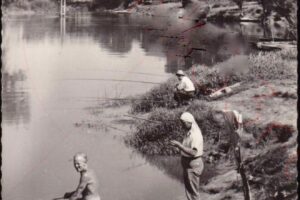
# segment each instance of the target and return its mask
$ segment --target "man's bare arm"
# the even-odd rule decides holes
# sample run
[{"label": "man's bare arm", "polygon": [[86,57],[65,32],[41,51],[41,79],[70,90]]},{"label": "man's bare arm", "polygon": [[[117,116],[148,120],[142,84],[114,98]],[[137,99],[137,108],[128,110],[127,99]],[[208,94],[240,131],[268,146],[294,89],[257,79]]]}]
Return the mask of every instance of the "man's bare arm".
[{"label": "man's bare arm", "polygon": [[79,184],[77,188],[73,193],[69,199],[70,200],[75,200],[81,197],[82,193],[86,187],[89,181],[89,178],[85,175],[83,175],[80,179],[80,180]]}]

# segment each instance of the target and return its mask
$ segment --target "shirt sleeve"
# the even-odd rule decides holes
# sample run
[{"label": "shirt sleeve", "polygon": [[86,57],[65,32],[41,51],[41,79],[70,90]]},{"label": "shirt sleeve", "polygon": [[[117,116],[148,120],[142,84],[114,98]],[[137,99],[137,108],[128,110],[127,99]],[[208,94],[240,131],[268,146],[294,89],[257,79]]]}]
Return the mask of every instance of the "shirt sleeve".
[{"label": "shirt sleeve", "polygon": [[197,150],[197,154],[202,152],[199,152],[202,150],[203,144],[203,140],[201,139],[201,135],[196,135],[198,134],[200,133],[198,133],[194,135],[191,141],[191,147],[192,149],[196,149]]},{"label": "shirt sleeve", "polygon": [[234,110],[233,112],[234,112],[237,122],[240,124],[243,122],[242,117],[242,115],[238,112]]}]

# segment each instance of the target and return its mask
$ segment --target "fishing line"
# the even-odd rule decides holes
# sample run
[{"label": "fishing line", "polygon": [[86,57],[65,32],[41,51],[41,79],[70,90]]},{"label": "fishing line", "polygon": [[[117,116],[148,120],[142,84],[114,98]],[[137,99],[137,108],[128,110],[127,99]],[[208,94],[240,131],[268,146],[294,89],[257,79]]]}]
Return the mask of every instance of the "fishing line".
[{"label": "fishing line", "polygon": [[152,73],[136,72],[126,71],[116,70],[100,69],[80,69],[79,67],[79,70],[88,71],[102,71],[117,72],[126,73],[135,74],[139,74],[151,76],[164,77],[168,77],[168,75],[158,74]]},{"label": "fishing line", "polygon": [[[158,123],[163,123],[163,121],[154,120],[146,119],[134,116],[130,115],[123,115],[125,116],[137,119],[151,122]],[[163,120],[166,121],[177,121],[179,120],[165,119]]]},{"label": "fishing line", "polygon": [[95,101],[99,100],[100,101],[124,101],[122,100],[126,101],[124,100],[131,101],[143,101],[158,102],[165,102],[165,100],[161,99],[162,100],[146,99],[128,98],[98,98],[96,97],[91,100],[89,101]]}]

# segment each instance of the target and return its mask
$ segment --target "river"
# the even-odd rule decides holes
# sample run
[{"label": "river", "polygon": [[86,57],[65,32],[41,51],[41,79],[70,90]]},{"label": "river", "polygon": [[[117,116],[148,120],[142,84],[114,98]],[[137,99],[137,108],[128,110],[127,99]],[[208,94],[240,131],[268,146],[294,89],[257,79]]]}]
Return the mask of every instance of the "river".
[{"label": "river", "polygon": [[[184,190],[181,183],[169,176],[124,145],[122,139],[116,139],[117,130],[108,132],[92,130],[85,132],[73,123],[92,118],[85,108],[97,103],[97,99],[110,98],[119,98],[141,94],[169,78],[179,68],[187,68],[195,63],[210,66],[215,63],[227,59],[236,51],[241,54],[247,54],[252,51],[247,42],[252,38],[260,37],[263,31],[257,27],[252,35],[242,35],[243,28],[239,25],[218,25],[207,24],[203,27],[188,33],[184,38],[198,38],[186,42],[195,44],[194,48],[202,48],[206,51],[195,52],[190,59],[182,59],[185,50],[179,49],[170,38],[175,30],[185,31],[192,26],[191,22],[174,25],[174,29],[169,32],[161,33],[159,29],[163,29],[165,25],[172,26],[172,21],[164,20],[159,25],[156,20],[129,17],[124,15],[94,15],[69,16],[64,20],[54,16],[50,17],[40,16],[7,18],[3,20],[2,69],[2,198],[6,200],[28,200],[51,199],[59,197],[77,187],[78,175],[73,168],[72,157],[76,152],[82,151],[88,154],[90,166],[95,169],[100,181],[100,193],[103,200],[151,200],[184,199]],[[156,25],[149,22],[156,21]]]}]

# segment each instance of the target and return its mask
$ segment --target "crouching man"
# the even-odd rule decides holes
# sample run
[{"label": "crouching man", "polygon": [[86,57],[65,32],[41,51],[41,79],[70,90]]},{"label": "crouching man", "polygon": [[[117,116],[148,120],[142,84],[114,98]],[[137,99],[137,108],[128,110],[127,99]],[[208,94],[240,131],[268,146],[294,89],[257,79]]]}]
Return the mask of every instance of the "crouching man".
[{"label": "crouching man", "polygon": [[177,100],[178,105],[181,105],[188,102],[190,100],[194,98],[195,94],[195,87],[192,81],[186,76],[182,70],[178,70],[176,74],[177,77],[179,81],[180,82],[176,85],[174,93],[174,98],[176,102]]}]

